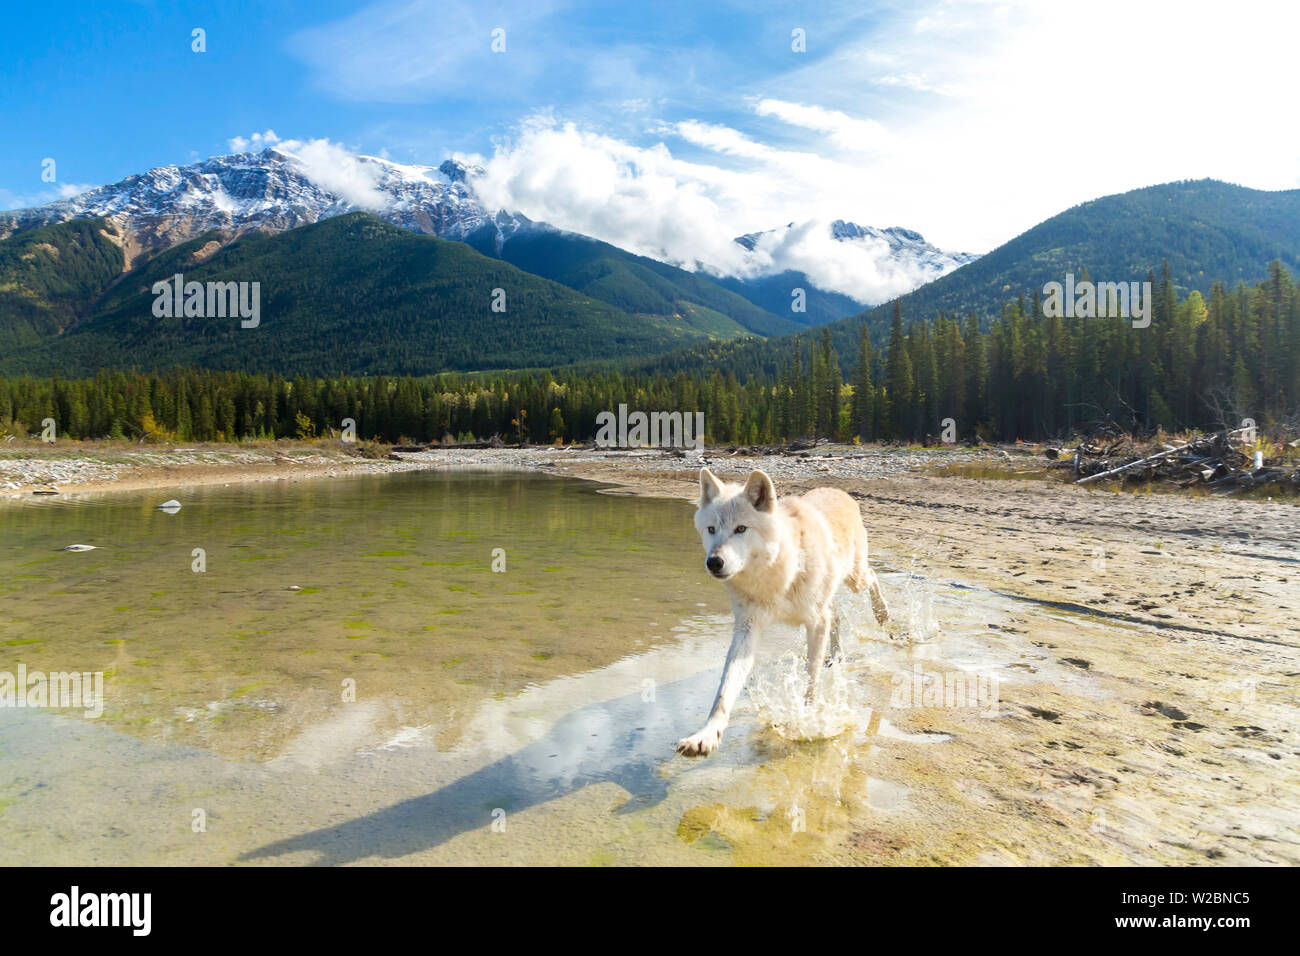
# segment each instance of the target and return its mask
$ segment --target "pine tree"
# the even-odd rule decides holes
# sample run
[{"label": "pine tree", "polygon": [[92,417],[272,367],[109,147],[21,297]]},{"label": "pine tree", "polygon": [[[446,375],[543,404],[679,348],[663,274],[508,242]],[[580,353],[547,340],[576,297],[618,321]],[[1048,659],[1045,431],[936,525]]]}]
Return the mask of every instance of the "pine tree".
[{"label": "pine tree", "polygon": [[888,354],[887,389],[889,408],[890,434],[894,439],[909,440],[915,438],[916,412],[914,373],[902,324],[901,304],[896,301],[893,316]]},{"label": "pine tree", "polygon": [[864,325],[861,329],[854,382],[854,388],[852,404],[852,426],[854,434],[863,441],[872,441],[875,436],[874,403],[875,396],[871,368],[873,357],[872,346],[868,328]]}]

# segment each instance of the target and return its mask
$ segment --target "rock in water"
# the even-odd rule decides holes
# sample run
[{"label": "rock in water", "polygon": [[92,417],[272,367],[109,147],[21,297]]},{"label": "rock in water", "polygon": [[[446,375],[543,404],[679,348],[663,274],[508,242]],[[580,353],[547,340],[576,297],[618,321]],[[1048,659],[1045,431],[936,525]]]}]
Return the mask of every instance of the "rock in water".
[{"label": "rock in water", "polygon": [[161,510],[169,514],[174,514],[178,512],[182,506],[180,502],[174,499],[171,499],[158,506],[158,510]]}]

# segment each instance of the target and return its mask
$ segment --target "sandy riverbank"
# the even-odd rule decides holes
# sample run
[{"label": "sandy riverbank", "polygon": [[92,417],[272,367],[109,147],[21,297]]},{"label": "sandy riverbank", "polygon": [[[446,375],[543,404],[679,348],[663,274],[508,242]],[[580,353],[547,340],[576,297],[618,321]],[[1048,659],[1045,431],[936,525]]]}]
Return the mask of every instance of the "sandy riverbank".
[{"label": "sandy riverbank", "polygon": [[[837,448],[798,457],[748,458],[706,455],[709,466],[733,479],[761,466],[786,494],[829,483],[859,499],[872,540],[873,560],[889,572],[887,594],[902,619],[917,617],[903,572],[914,571],[920,592],[949,596],[937,619],[952,635],[898,652],[936,674],[996,663],[1003,680],[996,721],[967,707],[892,707],[887,681],[874,674],[872,705],[903,735],[943,735],[944,747],[915,747],[877,735],[870,746],[828,749],[846,762],[835,766],[836,793],[851,793],[860,777],[870,807],[828,798],[813,805],[827,843],[807,846],[780,828],[756,828],[747,815],[703,805],[681,817],[691,835],[711,830],[753,862],[781,859],[874,863],[1300,863],[1300,552],[1300,506],[1283,502],[1080,488],[1043,478],[1039,459],[993,451]],[[177,489],[214,482],[316,479],[414,469],[525,469],[606,483],[605,493],[689,499],[696,495],[698,462],[661,454],[562,449],[440,450],[370,461],[311,444],[169,450],[8,451],[0,460],[0,480],[16,498],[51,480],[67,496],[131,488]],[[767,756],[792,774],[791,807],[803,807],[819,778],[796,782],[809,754],[794,743]],[[1007,615],[974,634],[950,596],[969,593],[972,605],[1007,607]],[[884,779],[890,794],[905,794],[906,813],[870,803]],[[983,476],[1023,471],[1023,477],[949,477],[933,473],[947,463]],[[870,661],[881,636],[867,632],[858,652]]]},{"label": "sandy riverbank", "polygon": [[[952,747],[909,754],[906,761],[861,757],[869,768],[889,768],[927,810],[921,819],[851,835],[848,857],[863,862],[1293,864],[1300,862],[1300,513],[1294,503],[1079,488],[1055,480],[938,478],[917,452],[853,451],[867,458],[710,460],[711,468],[734,479],[759,466],[773,475],[779,492],[798,492],[823,483],[844,488],[861,502],[876,559],[887,567],[915,570],[934,589],[947,582],[980,600],[984,589],[1022,609],[982,638],[983,654],[1005,653],[1020,677],[1002,687],[1000,721],[983,720],[962,709],[882,710],[905,731],[951,734]],[[611,482],[629,493],[694,497],[697,479],[693,466],[615,461],[561,461],[556,472]],[[963,671],[961,647],[938,645],[926,665],[942,671]],[[1030,470],[1023,459],[1004,468]]]}]

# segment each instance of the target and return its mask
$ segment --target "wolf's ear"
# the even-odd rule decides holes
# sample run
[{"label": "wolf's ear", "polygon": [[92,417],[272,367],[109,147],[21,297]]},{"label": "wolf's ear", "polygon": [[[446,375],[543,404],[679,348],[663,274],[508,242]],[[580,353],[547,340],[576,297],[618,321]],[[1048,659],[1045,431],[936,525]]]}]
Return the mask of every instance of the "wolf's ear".
[{"label": "wolf's ear", "polygon": [[706,466],[699,472],[700,484],[700,506],[708,505],[722,491],[722,484],[719,480]]},{"label": "wolf's ear", "polygon": [[750,475],[743,490],[757,511],[770,512],[774,510],[776,501],[776,494],[772,481],[766,473],[760,470],[754,470]]}]

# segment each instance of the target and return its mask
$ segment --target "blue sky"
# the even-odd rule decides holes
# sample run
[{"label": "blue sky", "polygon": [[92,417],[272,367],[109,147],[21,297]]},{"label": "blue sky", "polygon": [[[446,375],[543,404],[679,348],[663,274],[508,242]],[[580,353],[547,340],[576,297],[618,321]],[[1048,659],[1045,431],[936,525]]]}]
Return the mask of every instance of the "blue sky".
[{"label": "blue sky", "polygon": [[[0,41],[4,117],[10,146],[0,157],[0,188],[16,198],[41,194],[40,161],[55,156],[61,182],[101,184],[158,165],[226,152],[230,137],[271,128],[286,136],[328,138],[372,154],[385,150],[396,160],[436,162],[452,151],[484,152],[524,116],[543,107],[614,130],[636,133],[651,104],[666,115],[680,111],[710,121],[735,115],[740,97],[760,92],[766,79],[796,65],[785,15],[776,21],[757,4],[720,4],[704,11],[697,2],[652,4],[357,4],[317,0],[305,3],[69,3],[56,19],[41,5],[14,6]],[[813,20],[797,19],[816,34],[808,59],[827,56],[842,18],[819,13]],[[491,52],[492,29],[506,29],[506,53]],[[206,30],[206,53],[191,51],[191,30]]]},{"label": "blue sky", "polygon": [[[1097,0],[1085,7],[1006,0],[922,0],[910,3],[474,3],[409,1],[360,4],[319,0],[309,3],[86,3],[11,5],[0,41],[0,110],[6,133],[0,159],[0,209],[31,204],[161,165],[220,155],[265,130],[293,142],[325,140],[341,149],[431,165],[452,154],[485,163],[488,198],[531,216],[684,261],[731,236],[788,222],[838,218],[918,229],[944,248],[982,252],[1075,202],[1152,183],[1209,176],[1267,189],[1300,187],[1300,126],[1280,120],[1292,89],[1296,10],[1253,0],[1231,5]],[[57,183],[40,181],[45,157],[57,160]],[[1225,122],[1248,134],[1249,150],[1219,128]],[[190,51],[194,28],[206,30],[206,53]],[[505,29],[505,53],[492,52],[492,30]],[[806,51],[791,49],[796,28],[806,35]]]}]

